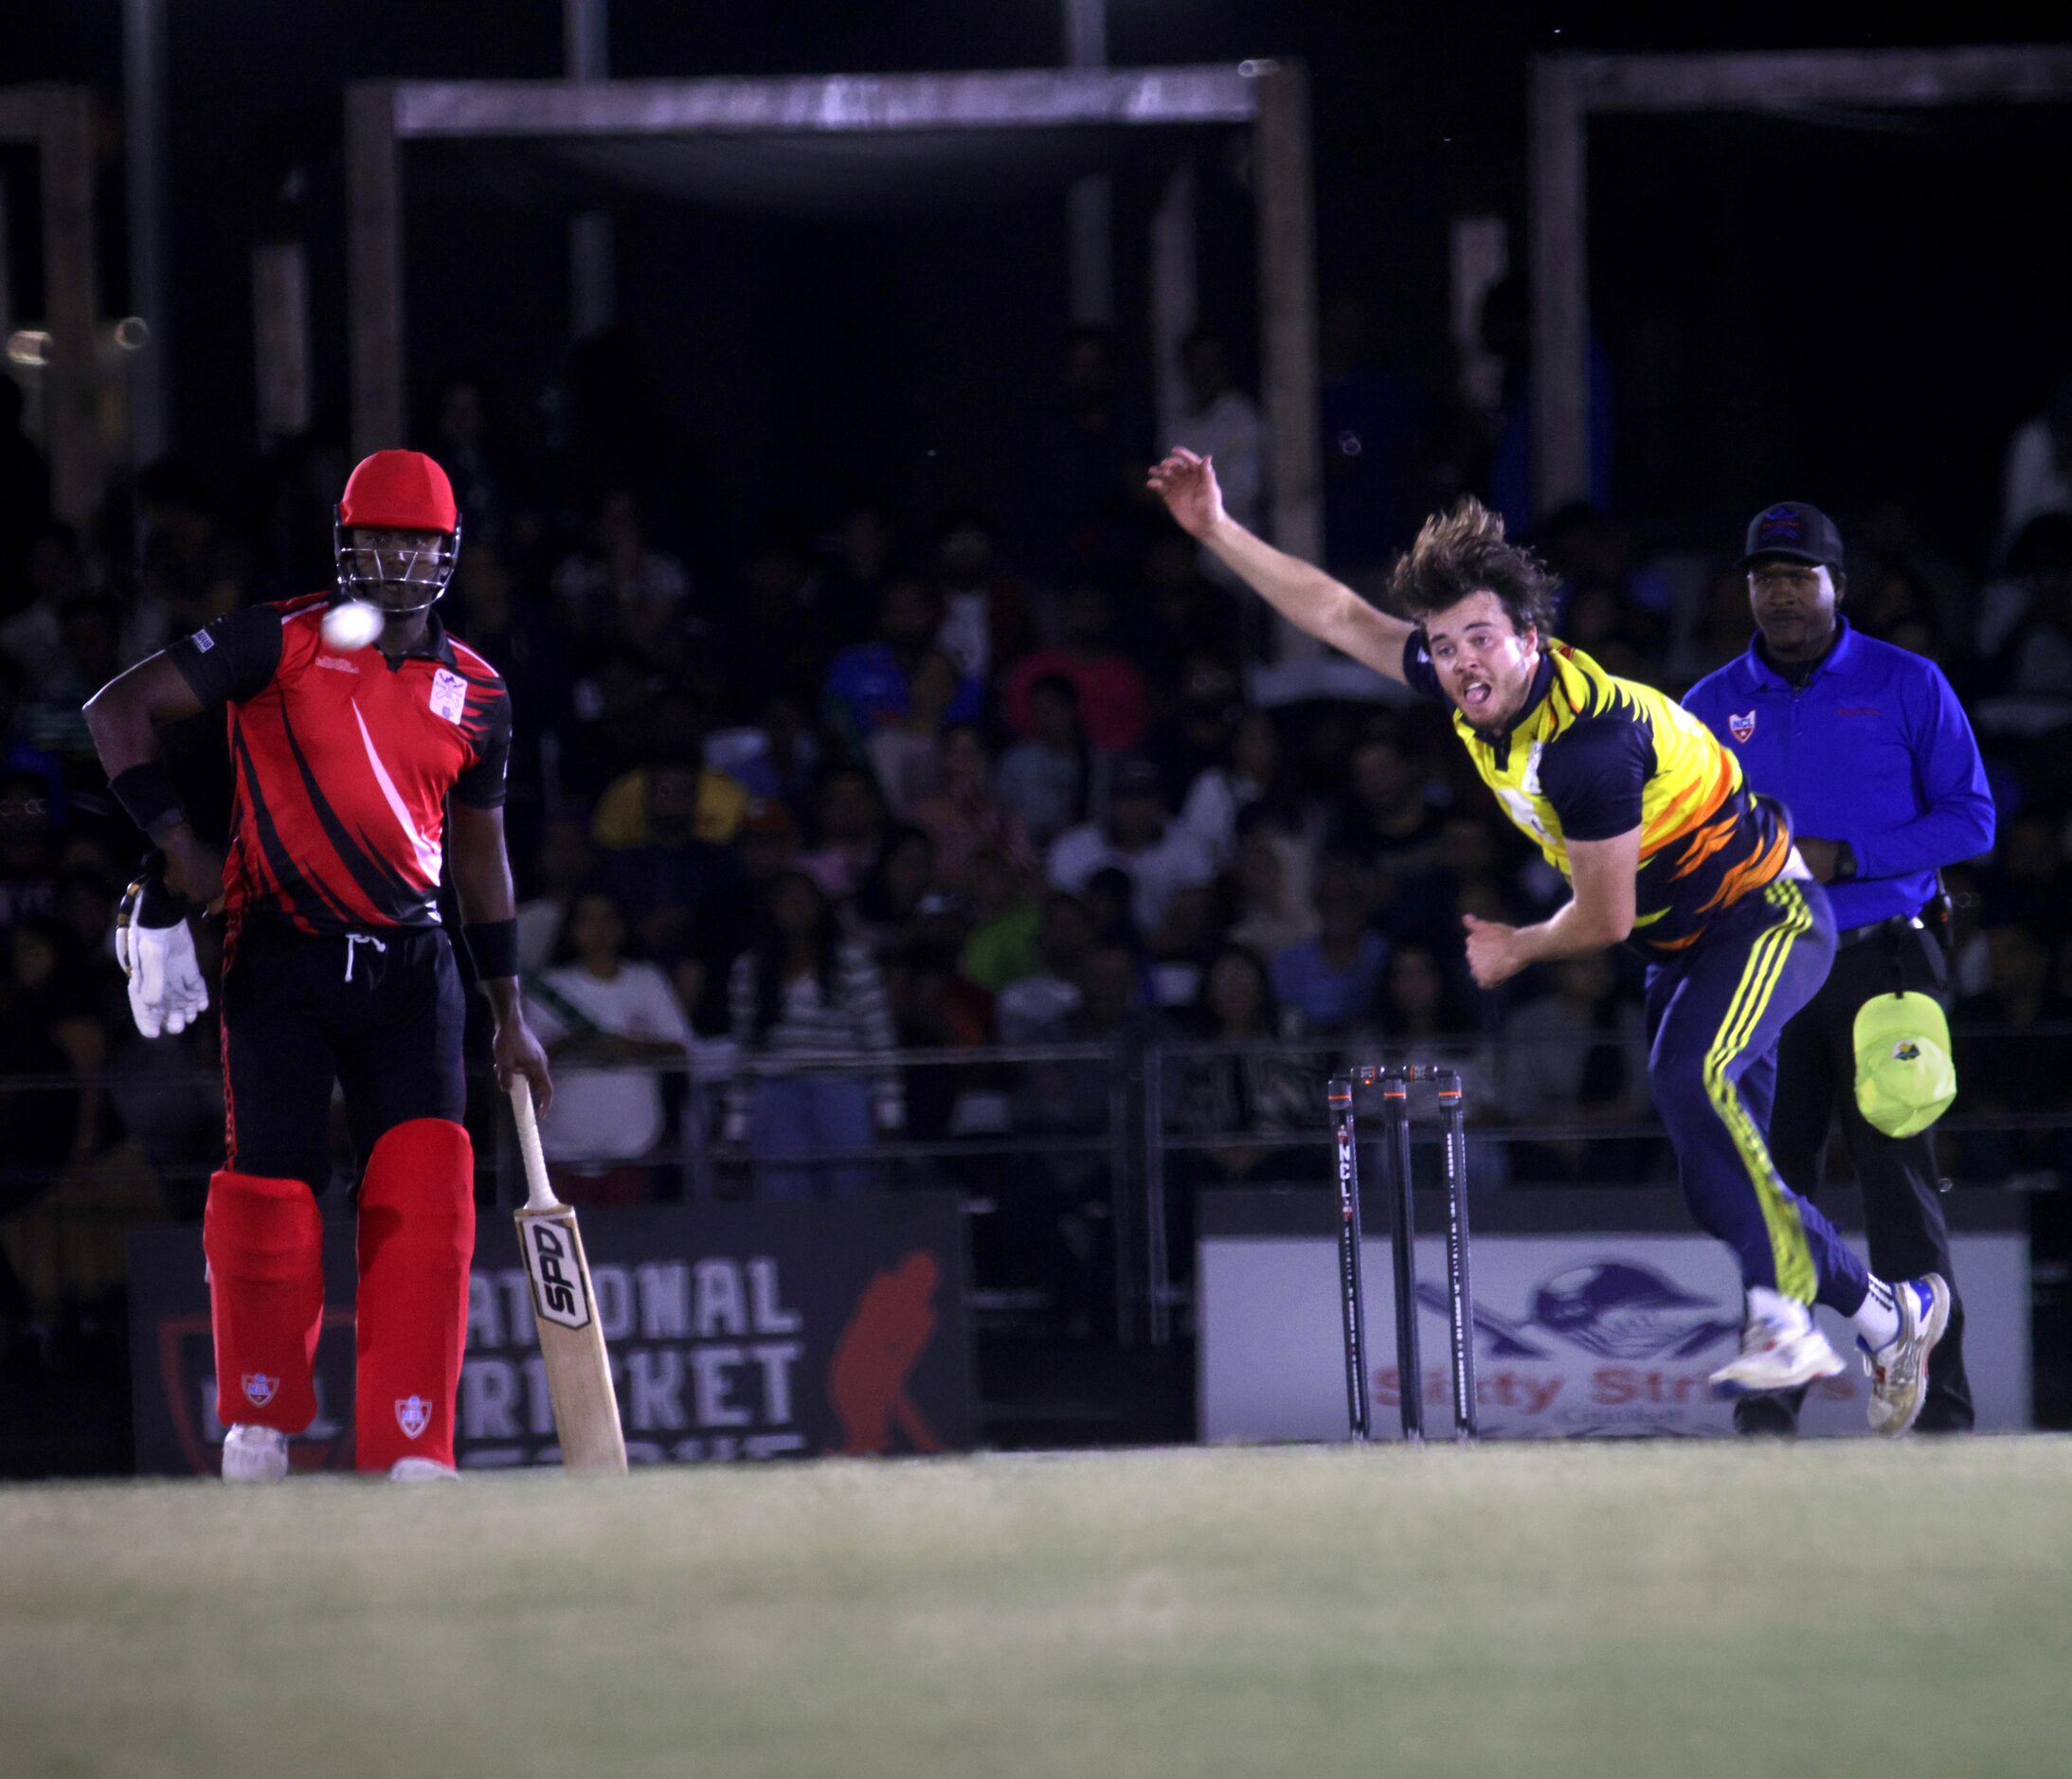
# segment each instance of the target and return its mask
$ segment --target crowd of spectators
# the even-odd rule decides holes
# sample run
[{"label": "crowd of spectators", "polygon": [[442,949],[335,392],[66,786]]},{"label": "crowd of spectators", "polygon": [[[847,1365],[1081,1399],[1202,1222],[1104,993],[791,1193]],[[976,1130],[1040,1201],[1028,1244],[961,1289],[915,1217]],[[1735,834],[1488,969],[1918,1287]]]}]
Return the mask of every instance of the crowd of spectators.
[{"label": "crowd of spectators", "polygon": [[[1028,512],[918,513],[860,494],[766,518],[731,551],[702,534],[674,451],[623,363],[604,353],[589,373],[613,422],[573,415],[558,440],[521,442],[496,424],[491,389],[463,376],[440,392],[419,439],[452,473],[467,530],[444,620],[506,674],[517,711],[508,816],[531,1012],[563,1080],[547,1141],[575,1195],[622,1200],[663,1189],[649,1163],[684,1101],[653,1069],[841,1060],[836,1075],[745,1072],[712,1098],[712,1143],[764,1195],[848,1194],[873,1185],[872,1148],[888,1139],[1105,1128],[1108,1090],[1054,1059],[1013,1069],[988,1057],[1000,1045],[1231,1039],[1229,1054],[1182,1053],[1167,1075],[1167,1122],[1189,1141],[1188,1182],[1300,1177],[1316,1090],[1330,1050],[1414,1044],[1459,1063],[1483,1120],[1575,1128],[1505,1147],[1513,1181],[1640,1178],[1661,1155],[1595,1134],[1647,1116],[1638,966],[1623,954],[1533,973],[1499,997],[1476,992],[1462,968],[1461,915],[1531,920],[1555,907],[1563,887],[1476,786],[1440,712],[1382,696],[1247,703],[1246,596],[1215,580],[1141,492],[1150,427],[1133,428],[1091,338],[1075,337],[1060,411],[1036,430]],[[119,668],[227,608],[323,584],[342,452],[304,442],[271,464],[262,497],[232,500],[177,459],[137,478],[130,552],[58,523],[12,400],[0,424],[0,1217],[114,1151],[144,1159],[180,1214],[192,1214],[221,1136],[210,1023],[148,1046],[130,1028],[108,925],[139,844],[106,797],[79,706]],[[2072,401],[2020,440],[2020,520],[1989,564],[1940,559],[1896,510],[1839,514],[1852,548],[1846,614],[1865,631],[1936,657],[1958,688],[1985,744],[2003,822],[1997,854],[1954,873],[1957,1020],[2009,1034],[1967,1078],[1967,1109],[2032,1106],[2063,1088],[2023,1031],[2072,1015],[2072,919],[2063,890],[2072,794],[2072,512],[2048,498],[2072,460]],[[1748,644],[1752,626],[1730,537],[1652,548],[1620,520],[1582,505],[1547,516],[1534,537],[1562,584],[1562,635],[1607,664],[1677,690]],[[1098,1248],[1102,1162],[1051,1158],[1033,1177],[1038,1246],[1084,1255]],[[220,826],[227,797],[218,724],[169,738],[197,824]],[[1189,368],[1209,430],[1242,437],[1249,405],[1208,344],[1194,342]],[[2064,1166],[2059,1137],[1982,1139],[1973,1161],[2006,1173]],[[892,1066],[911,1051],[954,1052],[965,1070]]]}]

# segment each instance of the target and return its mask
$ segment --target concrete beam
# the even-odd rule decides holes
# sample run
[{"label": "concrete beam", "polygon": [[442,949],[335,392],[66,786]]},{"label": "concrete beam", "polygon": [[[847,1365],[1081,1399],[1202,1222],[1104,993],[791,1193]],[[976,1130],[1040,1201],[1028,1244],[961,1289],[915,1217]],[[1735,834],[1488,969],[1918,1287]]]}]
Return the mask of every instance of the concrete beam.
[{"label": "concrete beam", "polygon": [[2062,102],[2072,96],[2072,46],[2037,45],[1827,50],[1799,52],[1560,57],[1546,59],[1567,67],[1574,90],[1588,111],[1659,112],[1716,109],[1786,111],[1812,106],[1927,107],[1966,104]]},{"label": "concrete beam", "polygon": [[1588,283],[1585,111],[1579,99],[1577,71],[1569,58],[1541,58],[1533,65],[1530,90],[1531,198],[1528,248],[1531,283],[1531,456],[1535,507],[1542,513],[1589,492]]},{"label": "concrete beam", "polygon": [[353,448],[359,456],[404,444],[405,406],[402,228],[398,138],[395,126],[397,89],[388,83],[369,82],[351,85],[346,98],[346,155],[348,225],[349,344]]},{"label": "concrete beam", "polygon": [[1256,81],[1235,65],[1125,70],[1066,69],[953,74],[673,81],[405,82],[394,87],[396,135],[405,138],[694,134],[704,132],[822,132],[1037,128],[1079,124],[1169,125],[1247,122],[1257,114]]},{"label": "concrete beam", "polygon": [[[1306,68],[1286,62],[1273,64],[1257,81],[1261,104],[1255,133],[1258,268],[1262,336],[1262,391],[1274,543],[1283,549],[1310,562],[1323,562],[1322,473],[1317,378],[1318,330],[1308,89]],[[1309,646],[1283,631],[1279,654]]]},{"label": "concrete beam", "polygon": [[105,468],[100,437],[92,99],[86,87],[52,87],[42,90],[39,166],[45,250],[46,323],[52,338],[45,407],[55,513],[71,524],[84,528],[99,505],[104,490]]}]

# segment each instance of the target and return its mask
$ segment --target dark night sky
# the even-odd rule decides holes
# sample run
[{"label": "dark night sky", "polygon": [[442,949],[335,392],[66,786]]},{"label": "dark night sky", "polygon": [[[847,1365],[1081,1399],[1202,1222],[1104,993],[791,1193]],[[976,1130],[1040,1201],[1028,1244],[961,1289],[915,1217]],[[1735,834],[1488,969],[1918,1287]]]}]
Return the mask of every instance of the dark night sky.
[{"label": "dark night sky", "polygon": [[[1916,505],[1942,498],[1954,545],[1973,545],[2008,425],[2036,406],[2050,371],[2072,354],[2058,319],[2072,309],[2060,255],[2033,240],[2036,218],[2072,214],[2072,134],[2057,112],[1883,131],[1721,121],[1718,126],[1619,126],[1594,140],[1594,285],[1622,402],[1621,502],[1707,525],[1780,475],[1865,501],[1889,485]],[[1110,0],[1110,60],[1119,64],[1301,55],[1314,72],[1321,288],[1376,303],[1399,363],[1431,364],[1443,334],[1448,218],[1485,210],[1522,221],[1527,59],[1542,49],[1762,47],[2034,40],[2033,8],[1508,8],[1486,4],[1263,4],[1261,0]],[[313,251],[321,387],[343,391],[340,86],[362,77],[550,76],[560,72],[559,0],[181,0],[169,7],[176,426],[183,445],[217,454],[251,448],[250,247],[257,239],[298,233]],[[971,384],[1005,337],[1054,325],[1063,305],[1054,206],[908,236],[894,267],[855,231],[676,217],[629,204],[622,219],[622,292],[667,400],[708,456],[716,411],[748,440],[735,480],[757,480],[831,402],[868,412]],[[1030,65],[1057,60],[1056,1],[820,6],[615,0],[610,57],[618,75],[828,72]],[[561,245],[537,217],[434,195],[413,198],[410,292],[420,379],[465,349],[529,399],[558,355],[567,295]],[[0,78],[89,80],[108,98],[108,304],[120,311],[119,0],[28,0],[12,8]],[[892,394],[854,367],[898,351],[919,316],[928,321],[936,371],[909,375]],[[969,283],[978,320],[940,314],[946,267]],[[1248,298],[1214,284],[1204,297],[1211,318],[1249,326]],[[946,449],[972,448],[984,421],[943,413]],[[1005,364],[990,397],[1003,410],[1035,388]],[[1212,272],[1243,256],[1207,240]],[[838,425],[830,450],[868,451]],[[755,365],[791,368],[757,389]]]}]

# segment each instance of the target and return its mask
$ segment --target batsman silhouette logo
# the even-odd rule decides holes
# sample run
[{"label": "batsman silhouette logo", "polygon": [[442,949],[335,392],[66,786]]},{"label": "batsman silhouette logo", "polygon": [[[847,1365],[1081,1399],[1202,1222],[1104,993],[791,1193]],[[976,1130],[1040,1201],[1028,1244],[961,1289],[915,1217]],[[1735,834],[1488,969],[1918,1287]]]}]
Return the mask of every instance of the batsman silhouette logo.
[{"label": "batsman silhouette logo", "polygon": [[943,1445],[908,1393],[908,1382],[935,1331],[938,1318],[932,1301],[942,1271],[934,1253],[918,1249],[907,1254],[894,1269],[877,1272],[860,1294],[853,1316],[838,1340],[829,1367],[828,1396],[843,1428],[842,1456],[880,1455],[892,1449],[894,1429],[904,1435],[911,1451],[933,1453]]}]

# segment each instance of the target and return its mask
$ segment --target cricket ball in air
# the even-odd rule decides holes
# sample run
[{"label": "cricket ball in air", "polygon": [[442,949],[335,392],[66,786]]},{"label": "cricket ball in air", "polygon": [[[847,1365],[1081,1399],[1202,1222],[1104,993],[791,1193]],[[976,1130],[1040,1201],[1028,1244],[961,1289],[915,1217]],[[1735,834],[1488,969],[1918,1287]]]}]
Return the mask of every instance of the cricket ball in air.
[{"label": "cricket ball in air", "polygon": [[375,606],[363,601],[350,600],[332,606],[322,619],[322,633],[327,645],[342,653],[355,652],[373,642],[383,627],[383,615]]}]

